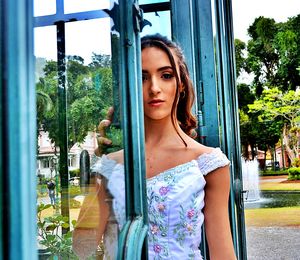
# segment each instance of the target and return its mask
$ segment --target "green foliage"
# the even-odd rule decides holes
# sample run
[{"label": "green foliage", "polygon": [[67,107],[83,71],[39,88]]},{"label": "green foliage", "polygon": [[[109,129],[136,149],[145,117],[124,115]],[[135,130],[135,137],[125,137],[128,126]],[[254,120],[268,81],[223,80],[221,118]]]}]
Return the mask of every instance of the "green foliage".
[{"label": "green foliage", "polygon": [[245,62],[246,72],[254,72],[254,80],[253,84],[256,89],[256,93],[259,97],[263,89],[263,86],[277,86],[281,91],[295,90],[300,81],[300,76],[297,70],[300,62],[300,51],[298,47],[300,40],[300,15],[289,18],[287,22],[281,23],[276,23],[274,19],[263,17],[262,16],[258,17],[248,29],[248,33],[251,38],[247,45],[247,49],[248,55]]},{"label": "green foliage", "polygon": [[[84,65],[82,57],[76,56],[68,56],[67,65],[67,73],[68,77],[67,84],[67,99],[68,141],[69,149],[76,143],[82,143],[88,132],[96,129],[100,119],[105,117],[105,111],[113,104],[112,83],[112,71],[110,65],[110,56],[106,55],[98,55],[94,54],[93,61],[89,66]],[[44,76],[40,78],[37,84],[38,105],[37,106],[37,122],[38,128],[48,132],[51,140],[57,147],[59,144],[59,133],[60,129],[58,124],[57,81],[57,64],[53,61],[47,61],[44,70]]]},{"label": "green foliage", "polygon": [[290,168],[288,171],[289,175],[288,179],[291,180],[300,180],[300,167],[292,167],[294,168]]},{"label": "green foliage", "polygon": [[80,175],[80,169],[76,169],[72,170],[69,170],[70,177],[79,177]]},{"label": "green foliage", "polygon": [[80,186],[69,186],[69,191],[70,197],[74,197],[80,195],[81,195],[81,193]]},{"label": "green foliage", "polygon": [[73,198],[71,198],[69,202],[70,207],[71,209],[80,208],[81,207],[81,203]]},{"label": "green foliage", "polygon": [[[285,139],[285,144],[290,152],[290,158],[298,157],[299,143],[298,139],[300,116],[300,91],[295,91],[291,90],[284,93],[276,87],[264,90],[260,98],[254,101],[254,103],[248,105],[250,112],[257,114],[258,118],[260,122],[272,122],[271,125],[277,122],[276,128],[281,127],[282,134]],[[265,128],[271,130],[269,133],[272,134],[272,129]],[[269,134],[265,132],[267,131],[264,131],[264,134]],[[276,131],[276,129],[272,128]]]},{"label": "green foliage", "polygon": [[275,170],[277,171],[271,170],[262,170],[264,171],[260,171],[259,174],[261,176],[273,176],[284,175],[288,175],[288,170]]},{"label": "green foliage", "polygon": [[107,147],[105,153],[110,153],[118,151],[122,149],[123,149],[123,141],[122,130],[119,129],[114,127],[110,127],[107,132],[107,138],[111,140],[112,141],[112,145],[111,147]]},{"label": "green foliage", "polygon": [[255,76],[254,81],[254,85],[256,88],[256,93],[260,96],[262,85],[267,82],[272,85],[276,83],[276,72],[279,62],[279,58],[276,50],[274,47],[274,42],[275,36],[278,30],[274,19],[266,18],[261,16],[256,18],[252,25],[248,29],[248,34],[252,39],[248,42],[247,46],[248,56],[246,62],[247,72],[253,72]]},{"label": "green foliage", "polygon": [[236,39],[234,40],[235,52],[236,70],[236,76],[237,78],[240,74],[245,68],[246,64],[245,62],[246,58],[244,57],[246,48],[246,44],[242,41],[238,39]]},{"label": "green foliage", "polygon": [[48,193],[47,186],[46,184],[38,184],[37,187],[37,194],[38,198],[47,196]]},{"label": "green foliage", "polygon": [[298,158],[294,158],[294,160],[292,162],[292,166],[296,167],[300,167],[300,159]]},{"label": "green foliage", "polygon": [[103,54],[99,54],[93,53],[92,57],[92,61],[89,65],[90,68],[106,68],[111,67],[111,57],[108,55]]},{"label": "green foliage", "polygon": [[286,120],[291,126],[295,126],[299,122],[300,114],[300,91],[295,91],[291,90],[284,93],[276,87],[264,90],[261,97],[252,104],[249,105],[250,112],[261,112],[260,119],[262,120],[266,119],[268,120],[272,120],[277,117]]},{"label": "green foliage", "polygon": [[[69,228],[69,219],[61,215],[56,215],[48,217],[42,218],[42,211],[53,206],[49,204],[45,205],[43,204],[39,204],[37,210],[37,226],[39,238],[39,244],[45,247],[51,255],[48,259],[79,259],[72,250],[72,232],[70,231],[65,234],[62,234],[61,229],[64,228]],[[76,221],[72,221],[72,225],[75,227]]]}]

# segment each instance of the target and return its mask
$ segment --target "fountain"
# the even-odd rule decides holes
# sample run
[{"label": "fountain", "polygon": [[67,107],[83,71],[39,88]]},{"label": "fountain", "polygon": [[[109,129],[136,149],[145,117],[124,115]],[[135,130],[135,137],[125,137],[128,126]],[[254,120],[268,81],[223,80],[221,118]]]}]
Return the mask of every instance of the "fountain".
[{"label": "fountain", "polygon": [[243,185],[243,189],[245,192],[244,197],[244,201],[247,202],[255,202],[260,200],[259,178],[259,164],[257,160],[257,159],[252,160],[248,160],[242,159],[242,165]]}]

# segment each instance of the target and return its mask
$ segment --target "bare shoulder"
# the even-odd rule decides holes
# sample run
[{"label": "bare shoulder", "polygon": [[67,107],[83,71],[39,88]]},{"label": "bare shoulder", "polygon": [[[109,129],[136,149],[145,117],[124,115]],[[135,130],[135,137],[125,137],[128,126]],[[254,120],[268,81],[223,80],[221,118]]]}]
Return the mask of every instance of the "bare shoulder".
[{"label": "bare shoulder", "polygon": [[119,164],[124,164],[124,150],[122,149],[123,150],[119,150],[119,151],[108,154],[107,153],[107,157],[111,160],[114,160],[115,161]]},{"label": "bare shoulder", "polygon": [[200,155],[204,154],[208,154],[212,152],[215,148],[207,146],[204,145],[199,143],[193,139],[189,137],[187,138],[187,142],[188,148],[189,148],[192,150],[196,157],[202,156]]}]

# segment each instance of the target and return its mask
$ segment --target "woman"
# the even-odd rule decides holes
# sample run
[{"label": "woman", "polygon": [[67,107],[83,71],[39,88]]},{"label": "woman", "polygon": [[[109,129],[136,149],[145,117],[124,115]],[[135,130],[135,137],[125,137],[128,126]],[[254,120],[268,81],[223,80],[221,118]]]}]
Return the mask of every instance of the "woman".
[{"label": "woman", "polygon": [[[149,254],[149,259],[202,259],[201,254],[198,248],[201,241],[201,228],[204,220],[209,250],[211,259],[236,259],[232,242],[228,213],[228,201],[230,185],[229,162],[220,149],[207,147],[193,140],[196,121],[191,112],[194,99],[193,88],[185,61],[181,50],[175,43],[160,35],[145,36],[141,41],[142,56],[143,94],[144,115],[147,191],[149,222],[148,242]],[[125,209],[125,200],[117,193],[124,184],[123,150],[105,156],[95,165],[94,170],[107,179],[107,189],[114,199],[111,207],[102,199],[108,197],[106,190],[103,185],[99,185],[99,208],[107,220],[110,212],[114,214],[120,229],[124,221],[122,213]],[[104,235],[106,227],[101,223],[99,230],[99,236]],[[104,138],[100,141],[106,145],[109,141]],[[103,123],[107,126],[107,120]]]}]

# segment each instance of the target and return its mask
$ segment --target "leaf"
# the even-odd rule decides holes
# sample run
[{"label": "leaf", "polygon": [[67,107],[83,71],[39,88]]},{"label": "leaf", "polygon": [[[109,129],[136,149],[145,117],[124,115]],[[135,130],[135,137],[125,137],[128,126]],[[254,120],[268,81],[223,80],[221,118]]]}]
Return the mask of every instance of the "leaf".
[{"label": "leaf", "polygon": [[63,223],[61,226],[64,228],[69,228],[69,224],[67,223]]}]

